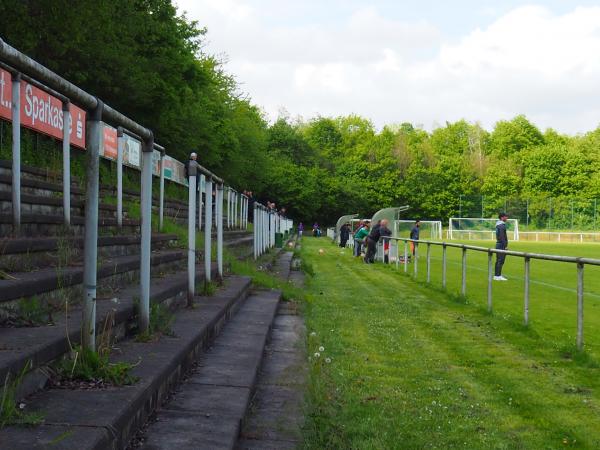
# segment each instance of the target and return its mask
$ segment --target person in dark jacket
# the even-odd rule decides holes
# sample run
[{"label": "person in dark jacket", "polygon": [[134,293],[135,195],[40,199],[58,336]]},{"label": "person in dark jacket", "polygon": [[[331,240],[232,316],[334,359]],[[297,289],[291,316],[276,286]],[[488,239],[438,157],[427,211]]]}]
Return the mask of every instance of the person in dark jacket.
[{"label": "person in dark jacket", "polygon": [[376,252],[376,247],[379,240],[381,236],[391,236],[391,231],[387,228],[388,220],[384,219],[377,223],[372,227],[371,231],[366,240],[367,242],[367,252],[365,258],[365,263],[374,263],[374,260]]},{"label": "person in dark jacket", "polygon": [[341,248],[345,248],[350,236],[350,228],[348,224],[344,224],[340,229],[340,246]]},{"label": "person in dark jacket", "polygon": [[[507,213],[499,213],[499,219],[496,224],[496,244],[495,249],[506,250],[508,246],[508,242],[506,224],[508,217]],[[502,270],[506,255],[498,253],[497,256],[495,266],[495,273],[494,280],[499,281],[506,281],[507,279],[502,274]]]},{"label": "person in dark jacket", "polygon": [[[411,230],[410,235],[410,239],[416,241],[420,240],[419,239],[420,229],[420,220],[415,220],[415,224]],[[411,240],[410,244],[411,250],[412,255],[415,256],[416,248],[418,244],[417,242],[412,242]]]}]

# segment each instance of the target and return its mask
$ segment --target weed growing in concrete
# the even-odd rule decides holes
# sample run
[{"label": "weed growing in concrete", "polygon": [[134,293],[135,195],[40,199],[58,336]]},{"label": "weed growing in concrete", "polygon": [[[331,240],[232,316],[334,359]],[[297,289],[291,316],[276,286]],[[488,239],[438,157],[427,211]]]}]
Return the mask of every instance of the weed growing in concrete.
[{"label": "weed growing in concrete", "polygon": [[171,336],[175,336],[171,328],[174,318],[173,314],[165,305],[155,303],[151,305],[150,312],[150,321],[148,330],[136,336],[136,341],[141,342],[148,342],[156,339],[162,335]]},{"label": "weed growing in concrete", "polygon": [[14,380],[10,380],[10,372],[6,375],[0,399],[0,429],[7,425],[37,425],[43,421],[43,417],[40,413],[30,412],[24,412],[25,404],[21,403],[17,404],[16,395],[18,388],[21,384],[24,377],[31,364],[29,361]]}]

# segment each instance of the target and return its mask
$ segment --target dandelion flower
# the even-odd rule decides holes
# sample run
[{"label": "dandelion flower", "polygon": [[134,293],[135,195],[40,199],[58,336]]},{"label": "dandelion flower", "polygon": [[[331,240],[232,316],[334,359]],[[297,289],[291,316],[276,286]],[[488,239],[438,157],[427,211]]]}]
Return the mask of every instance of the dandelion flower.
[{"label": "dandelion flower", "polygon": [[325,350],[323,346],[320,346],[319,349],[320,352],[323,352]]},{"label": "dandelion flower", "polygon": [[325,361],[327,364],[331,363],[331,358],[326,358]]},{"label": "dandelion flower", "polygon": [[313,331],[313,332],[310,333],[311,336],[316,336],[317,333]]},{"label": "dandelion flower", "polygon": [[314,357],[317,358],[321,357],[320,356],[320,353],[316,352],[315,354],[314,352]]}]

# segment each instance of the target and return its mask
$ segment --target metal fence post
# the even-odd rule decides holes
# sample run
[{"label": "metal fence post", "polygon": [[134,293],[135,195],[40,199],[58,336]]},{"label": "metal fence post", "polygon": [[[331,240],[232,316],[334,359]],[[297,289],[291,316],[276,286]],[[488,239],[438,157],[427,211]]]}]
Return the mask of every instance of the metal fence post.
[{"label": "metal fence post", "polygon": [[227,228],[230,229],[231,227],[231,188],[227,186]]},{"label": "metal fence post", "polygon": [[71,207],[70,197],[71,193],[70,154],[70,130],[71,126],[70,103],[65,100],[62,105],[63,113],[63,140],[62,144],[63,162],[63,204],[64,224],[66,227],[70,227]]},{"label": "metal fence post", "polygon": [[418,275],[418,247],[416,243],[417,242],[413,242],[414,246],[414,262],[413,266],[414,272],[414,278],[416,279]]},{"label": "metal fence post", "polygon": [[120,229],[122,227],[123,211],[123,158],[124,136],[123,128],[118,126],[117,131],[117,224]]},{"label": "metal fence post", "polygon": [[188,281],[187,306],[190,307],[193,305],[193,300],[195,293],[195,265],[196,259],[195,255],[196,245],[196,228],[195,217],[197,185],[196,179],[197,175],[197,166],[190,163],[188,167],[189,182],[188,189],[188,254],[187,269]]},{"label": "metal fence post", "polygon": [[[253,243],[254,259],[256,260],[258,256],[257,234],[257,229],[258,229],[256,221],[255,222],[253,229]],[[253,217],[257,217],[257,207],[255,202],[253,212]]]},{"label": "metal fence post", "polygon": [[13,221],[13,228],[15,232],[19,231],[21,223],[21,130],[20,99],[21,73],[12,74],[12,199]]},{"label": "metal fence post", "polygon": [[404,241],[404,272],[407,273],[408,269],[408,242],[406,241]]},{"label": "metal fence post", "polygon": [[488,282],[487,291],[487,306],[488,312],[492,313],[492,294],[493,260],[493,253],[490,251],[488,251],[488,273],[487,284]]},{"label": "metal fence post", "polygon": [[427,274],[426,279],[427,283],[430,283],[430,260],[431,244],[427,242],[426,266],[426,272]]},{"label": "metal fence post", "polygon": [[84,290],[82,326],[82,347],[95,352],[96,297],[97,262],[98,220],[99,186],[99,156],[102,137],[102,125],[101,120],[103,108],[103,103],[99,100],[96,108],[89,112],[86,137],[87,141],[86,145],[87,161],[85,214],[84,245],[84,269],[83,284]]},{"label": "metal fence post", "polygon": [[398,271],[399,267],[399,241],[397,240],[394,242],[396,243],[395,247],[396,251],[396,268]]},{"label": "metal fence post", "polygon": [[223,276],[223,184],[217,184],[216,199],[216,206],[217,226],[217,264],[218,276],[221,280]]},{"label": "metal fence post", "polygon": [[462,296],[466,296],[466,266],[467,268],[466,259],[467,249],[463,247],[462,250],[462,275],[461,294]]},{"label": "metal fence post", "polygon": [[240,194],[239,197],[239,221],[238,228],[241,229],[243,228],[243,194]]},{"label": "metal fence post", "polygon": [[154,142],[153,135],[149,139],[145,139],[143,143],[142,154],[141,199],[141,243],[140,266],[140,279],[139,330],[144,333],[148,330],[150,319],[150,283],[151,261],[151,243],[152,197],[152,174]]},{"label": "metal fence post", "polygon": [[530,258],[526,257],[524,259],[524,325],[528,327],[529,317],[529,302],[530,280]]},{"label": "metal fence post", "polygon": [[443,243],[442,246],[442,285],[443,289],[446,289],[446,274],[447,254],[447,248],[445,243]]},{"label": "metal fence post", "polygon": [[205,270],[205,282],[211,282],[211,255],[212,247],[211,243],[212,221],[212,178],[206,176],[205,195],[205,250],[204,254]]},{"label": "metal fence post", "polygon": [[[198,187],[197,185],[198,197],[198,231],[202,230],[202,219],[203,209],[205,210],[204,213],[206,215],[205,201],[203,201],[203,186],[205,186],[206,181],[206,177],[202,174],[198,174],[197,179]],[[199,179],[199,184],[198,182]]]},{"label": "metal fence post", "polygon": [[163,229],[164,217],[164,186],[165,182],[164,173],[164,165],[165,151],[162,149],[160,157],[160,169],[159,202],[159,230],[161,233]]},{"label": "metal fence post", "polygon": [[584,345],[584,331],[583,327],[584,313],[584,263],[577,263],[577,331],[577,349],[581,351]]}]

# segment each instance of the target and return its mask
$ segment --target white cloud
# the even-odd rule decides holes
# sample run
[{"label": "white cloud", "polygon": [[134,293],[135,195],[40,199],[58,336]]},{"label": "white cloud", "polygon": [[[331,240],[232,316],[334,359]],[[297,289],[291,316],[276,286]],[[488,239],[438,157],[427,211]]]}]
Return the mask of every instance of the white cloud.
[{"label": "white cloud", "polygon": [[[294,116],[361,114],[370,118],[378,125],[406,121],[423,124],[430,129],[434,124],[464,118],[491,127],[495,121],[523,113],[543,128],[550,126],[565,132],[579,132],[595,128],[600,122],[598,111],[600,103],[600,58],[600,7],[580,7],[559,16],[540,6],[523,6],[499,17],[488,26],[465,31],[461,38],[451,41],[427,21],[404,22],[383,15],[374,7],[339,8],[338,15],[329,10],[297,6],[293,10],[297,17],[284,13],[280,1],[246,2],[232,0],[179,1],[183,9],[209,29],[209,51],[229,54],[228,68],[242,84],[242,88],[274,118],[283,106]],[[313,19],[321,11],[326,20]],[[285,15],[285,20],[277,20],[278,15]]]}]

